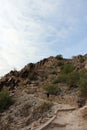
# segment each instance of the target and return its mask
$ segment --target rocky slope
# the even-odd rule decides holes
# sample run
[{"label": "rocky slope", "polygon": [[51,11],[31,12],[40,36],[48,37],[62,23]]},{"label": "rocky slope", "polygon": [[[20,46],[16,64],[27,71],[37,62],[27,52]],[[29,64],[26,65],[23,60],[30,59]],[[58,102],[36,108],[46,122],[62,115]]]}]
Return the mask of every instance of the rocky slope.
[{"label": "rocky slope", "polygon": [[[86,70],[87,66],[87,55],[81,56],[83,55],[78,55],[80,56],[76,56],[71,59],[65,59],[58,56],[54,57],[50,57],[39,62],[35,64],[31,63],[25,66],[22,70],[18,71],[15,70],[10,72],[0,79],[0,91],[6,90],[9,91],[14,100],[14,104],[9,107],[9,109],[0,114],[0,130],[28,130],[33,129],[31,130],[37,129],[39,130],[39,126],[40,126],[46,122],[55,115],[55,110],[65,108],[66,105],[70,105],[70,107],[74,107],[78,110],[74,111],[76,112],[72,111],[72,114],[77,113],[79,112],[78,107],[77,101],[79,98],[79,91],[78,87],[71,88],[67,87],[67,83],[57,81],[54,83],[55,79],[59,78],[61,74],[61,72],[63,68],[66,64],[72,64],[75,72],[79,72],[84,69]],[[47,92],[42,88],[45,86],[50,85],[48,84],[53,84],[53,85],[58,87],[60,91],[55,95],[50,94],[48,98],[47,96]],[[66,114],[68,112],[61,113],[58,115],[57,113],[58,118],[61,114],[61,121],[61,125],[65,119],[65,122],[68,116],[72,123],[73,118],[72,117],[70,110],[68,114]],[[77,128],[74,128],[75,122],[72,124],[74,125],[69,128],[73,127],[74,130],[82,130],[86,130],[85,128],[83,129],[83,127],[85,120],[84,121],[82,120],[83,123],[81,129]],[[55,126],[53,125],[52,130],[56,130],[56,125],[54,122]],[[57,124],[59,124],[59,120],[57,120]],[[65,118],[64,114],[65,115],[66,115],[66,119]],[[48,127],[48,129],[50,129],[51,130],[52,129]],[[63,128],[60,129],[63,130]],[[86,102],[86,97],[85,100]]]}]

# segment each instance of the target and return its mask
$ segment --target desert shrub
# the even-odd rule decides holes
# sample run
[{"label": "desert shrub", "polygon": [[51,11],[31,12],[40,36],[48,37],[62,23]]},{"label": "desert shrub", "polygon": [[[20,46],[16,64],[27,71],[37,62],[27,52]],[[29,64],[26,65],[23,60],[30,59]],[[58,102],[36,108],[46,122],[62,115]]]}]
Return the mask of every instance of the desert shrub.
[{"label": "desert shrub", "polygon": [[57,79],[53,80],[52,84],[53,82],[53,84],[60,83],[65,83],[69,86],[67,87],[75,87],[73,88],[78,87],[80,77],[79,72],[74,71],[72,72],[67,74],[61,73],[59,77]]},{"label": "desert shrub", "polygon": [[61,73],[66,74],[70,73],[74,70],[74,66],[72,64],[69,63],[65,64],[62,68]]},{"label": "desert shrub", "polygon": [[50,84],[51,85],[44,86],[44,90],[48,93],[52,95],[57,95],[58,94],[60,90],[56,85]]},{"label": "desert shrub", "polygon": [[52,84],[56,84],[59,83],[59,79],[57,78],[53,80],[52,83]]},{"label": "desert shrub", "polygon": [[82,57],[80,57],[79,62],[82,63],[86,60]]},{"label": "desert shrub", "polygon": [[83,78],[80,79],[79,88],[80,92],[80,96],[85,97],[87,97],[87,79]]},{"label": "desert shrub", "polygon": [[57,82],[62,83],[66,83],[67,79],[67,75],[65,74],[60,74],[59,78],[58,76]]},{"label": "desert shrub", "polygon": [[82,69],[80,72],[80,78],[86,79],[87,77],[87,70],[86,69]]},{"label": "desert shrub", "polygon": [[80,71],[80,77],[79,84],[80,96],[85,97],[87,97],[87,70],[85,69],[84,69]]},{"label": "desert shrub", "polygon": [[73,72],[67,75],[67,81],[66,79],[67,85],[70,87],[74,87],[72,88],[78,87],[79,79],[80,79],[79,72]]},{"label": "desert shrub", "polygon": [[60,54],[56,56],[56,59],[61,60],[63,59],[63,56]]},{"label": "desert shrub", "polygon": [[13,100],[8,91],[4,90],[3,89],[0,93],[0,112],[2,112],[7,109],[9,108],[9,106],[13,104]]}]

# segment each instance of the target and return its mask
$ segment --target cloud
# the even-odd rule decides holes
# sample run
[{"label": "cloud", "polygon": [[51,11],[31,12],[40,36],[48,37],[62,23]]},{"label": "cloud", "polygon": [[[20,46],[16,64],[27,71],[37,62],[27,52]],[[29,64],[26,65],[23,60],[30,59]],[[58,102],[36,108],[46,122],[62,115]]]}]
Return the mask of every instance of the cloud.
[{"label": "cloud", "polygon": [[[86,36],[85,33],[87,30],[86,26],[87,24],[87,12],[86,8],[87,2],[84,0],[83,1],[79,0],[72,0],[74,1],[64,0],[4,0],[0,2],[0,66],[3,66],[0,68],[1,74],[2,76],[2,72],[6,72],[11,69],[15,67],[19,69],[23,67],[26,64],[30,62],[35,62],[43,58],[51,55],[55,55],[59,53],[63,53],[67,58],[69,55],[74,53],[74,45],[78,48],[80,40],[83,42]],[[84,34],[85,36],[82,35]],[[71,48],[72,45],[72,50]]]}]

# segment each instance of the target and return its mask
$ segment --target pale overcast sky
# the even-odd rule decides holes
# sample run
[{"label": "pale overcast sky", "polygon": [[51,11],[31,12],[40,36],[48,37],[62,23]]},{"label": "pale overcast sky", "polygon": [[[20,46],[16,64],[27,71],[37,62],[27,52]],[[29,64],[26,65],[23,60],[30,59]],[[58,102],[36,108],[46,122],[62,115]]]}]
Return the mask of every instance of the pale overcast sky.
[{"label": "pale overcast sky", "polygon": [[14,68],[20,69],[26,64],[31,62],[35,62],[46,57],[54,55],[61,54],[65,57],[69,58],[75,55],[87,53],[87,4],[87,0],[0,0],[0,75],[2,75],[10,71],[10,70]]}]

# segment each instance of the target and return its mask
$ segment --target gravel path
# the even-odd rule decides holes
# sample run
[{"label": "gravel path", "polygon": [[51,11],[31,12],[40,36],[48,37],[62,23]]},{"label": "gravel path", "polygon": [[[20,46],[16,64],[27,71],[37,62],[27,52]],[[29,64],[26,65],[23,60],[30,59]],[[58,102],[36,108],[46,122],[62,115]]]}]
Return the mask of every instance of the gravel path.
[{"label": "gravel path", "polygon": [[66,109],[68,110],[62,110],[57,112],[56,118],[50,123],[52,124],[49,124],[47,128],[43,129],[46,130],[87,130],[87,120],[85,120],[81,117],[81,113],[80,109],[74,110],[70,110]]}]

